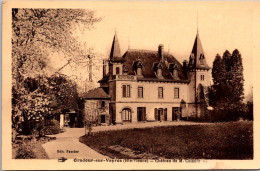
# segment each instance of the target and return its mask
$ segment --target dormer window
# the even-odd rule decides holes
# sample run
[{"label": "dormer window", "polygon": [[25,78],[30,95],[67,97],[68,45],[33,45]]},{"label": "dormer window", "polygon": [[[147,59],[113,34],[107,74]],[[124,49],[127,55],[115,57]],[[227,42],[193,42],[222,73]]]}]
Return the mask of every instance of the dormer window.
[{"label": "dormer window", "polygon": [[123,75],[127,75],[128,73],[128,67],[125,65],[123,65]]},{"label": "dormer window", "polygon": [[178,67],[179,69],[178,64],[174,63],[176,64],[172,63],[169,65],[169,71],[170,71],[172,76],[174,80],[179,80],[178,71]]},{"label": "dormer window", "polygon": [[157,66],[157,75],[158,79],[163,79],[162,73],[162,69],[163,67],[161,61]]},{"label": "dormer window", "polygon": [[137,61],[134,62],[134,68],[136,72],[138,78],[143,78],[142,70],[143,66],[142,59],[141,61],[140,57],[138,57]]}]

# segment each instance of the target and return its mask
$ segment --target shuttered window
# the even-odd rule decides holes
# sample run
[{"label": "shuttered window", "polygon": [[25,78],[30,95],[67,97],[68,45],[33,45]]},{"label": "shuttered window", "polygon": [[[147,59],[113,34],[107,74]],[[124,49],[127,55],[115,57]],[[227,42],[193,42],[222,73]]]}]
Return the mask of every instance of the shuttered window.
[{"label": "shuttered window", "polygon": [[138,87],[138,98],[143,98],[143,87]]},{"label": "shuttered window", "polygon": [[174,88],[174,98],[177,99],[179,98],[179,88]]},{"label": "shuttered window", "polygon": [[158,98],[163,98],[163,87],[158,87]]},{"label": "shuttered window", "polygon": [[123,85],[122,88],[123,89],[122,92],[122,96],[125,97],[130,97],[131,93],[130,92],[130,87],[131,89],[130,85]]}]

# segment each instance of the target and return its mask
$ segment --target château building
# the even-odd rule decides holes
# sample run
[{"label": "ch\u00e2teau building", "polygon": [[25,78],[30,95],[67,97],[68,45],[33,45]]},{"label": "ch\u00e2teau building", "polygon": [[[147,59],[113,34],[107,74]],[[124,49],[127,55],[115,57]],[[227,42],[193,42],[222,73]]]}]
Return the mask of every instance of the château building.
[{"label": "ch\u00e2teau building", "polygon": [[[104,120],[109,119],[110,123],[119,124],[128,122],[159,121],[173,121],[179,119],[192,119],[201,117],[203,113],[203,107],[208,103],[207,96],[207,88],[210,84],[210,68],[207,63],[198,32],[194,44],[189,57],[189,61],[185,60],[181,63],[172,55],[164,50],[164,46],[160,44],[157,51],[129,49],[122,55],[117,35],[115,32],[110,54],[108,59],[103,61],[103,77],[99,82],[101,87],[110,99],[108,106],[108,114],[99,114]],[[110,117],[105,119],[103,115]]]}]

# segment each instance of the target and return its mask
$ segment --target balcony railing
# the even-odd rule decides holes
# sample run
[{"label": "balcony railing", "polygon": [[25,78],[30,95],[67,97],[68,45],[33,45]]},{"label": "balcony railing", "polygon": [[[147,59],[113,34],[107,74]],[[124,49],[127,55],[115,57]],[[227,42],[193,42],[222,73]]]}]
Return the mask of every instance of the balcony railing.
[{"label": "balcony railing", "polygon": [[134,75],[115,75],[114,74],[113,79],[118,80],[137,80],[137,77]]}]

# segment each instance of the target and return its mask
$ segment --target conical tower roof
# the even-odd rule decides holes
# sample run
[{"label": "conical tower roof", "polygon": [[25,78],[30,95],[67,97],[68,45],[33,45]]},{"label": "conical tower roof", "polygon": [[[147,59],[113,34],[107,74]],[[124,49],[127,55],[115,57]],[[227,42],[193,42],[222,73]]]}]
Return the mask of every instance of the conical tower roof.
[{"label": "conical tower roof", "polygon": [[121,57],[121,53],[119,44],[117,36],[117,35],[116,31],[114,37],[112,44],[110,55],[110,59],[117,58],[117,57]]},{"label": "conical tower roof", "polygon": [[204,52],[202,46],[200,38],[198,31],[195,39],[195,40],[190,57],[189,64],[189,68],[194,69],[210,69],[210,68],[207,63],[206,60]]}]

